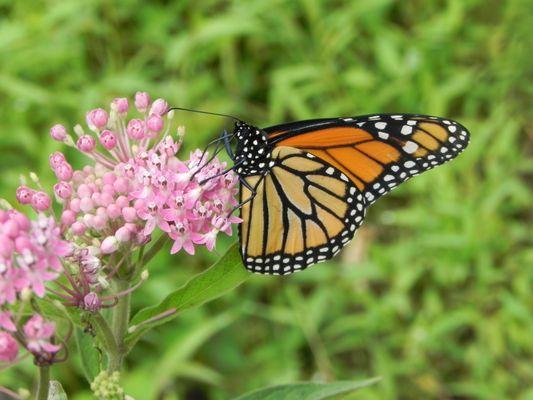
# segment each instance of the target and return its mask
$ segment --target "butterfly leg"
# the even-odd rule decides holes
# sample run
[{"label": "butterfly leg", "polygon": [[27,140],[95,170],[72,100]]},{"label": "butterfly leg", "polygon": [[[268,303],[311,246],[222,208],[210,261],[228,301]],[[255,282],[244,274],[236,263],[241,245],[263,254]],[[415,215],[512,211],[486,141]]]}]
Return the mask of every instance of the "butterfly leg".
[{"label": "butterfly leg", "polygon": [[251,186],[244,178],[240,177],[239,176],[239,180],[241,184],[249,190],[251,194],[250,195],[247,199],[241,202],[231,209],[232,210],[228,213],[228,217],[229,216],[239,209],[244,205],[252,201],[257,194],[257,190],[256,189],[264,178],[259,179],[256,185],[255,186]]},{"label": "butterfly leg", "polygon": [[[221,142],[224,142],[225,147],[227,141],[232,139],[234,135],[229,135],[225,130],[222,136],[208,143],[203,151],[199,161],[202,161],[209,147],[216,144],[216,146],[212,156],[200,167],[193,173],[191,179],[199,172],[209,164],[222,150],[221,146]],[[228,154],[232,157],[233,159],[232,154]],[[230,170],[232,169],[228,169],[228,171]]]},{"label": "butterfly leg", "polygon": [[242,161],[236,163],[231,167],[219,173],[209,177],[204,180],[200,181],[199,184],[202,185],[206,182],[214,178],[216,178],[220,176],[222,176],[235,169],[240,165],[242,164]]}]

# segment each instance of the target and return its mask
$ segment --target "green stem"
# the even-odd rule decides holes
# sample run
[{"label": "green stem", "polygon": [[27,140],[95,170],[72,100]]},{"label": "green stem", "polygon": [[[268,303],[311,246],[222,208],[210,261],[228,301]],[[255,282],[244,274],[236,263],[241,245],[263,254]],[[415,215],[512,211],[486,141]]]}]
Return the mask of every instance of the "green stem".
[{"label": "green stem", "polygon": [[[111,329],[112,329],[113,335],[118,348],[118,353],[115,359],[111,358],[109,368],[110,371],[120,370],[124,356],[127,352],[127,348],[124,342],[124,339],[127,333],[130,315],[130,299],[131,295],[127,294],[119,298],[117,305],[113,309]],[[119,279],[116,280],[116,293],[125,291],[129,288],[130,284],[129,280]]]},{"label": "green stem", "polygon": [[117,362],[120,358],[119,348],[115,339],[115,337],[108,323],[103,316],[99,313],[94,313],[93,320],[98,330],[99,335],[108,354],[109,362],[109,369],[116,370],[116,366]]},{"label": "green stem", "polygon": [[47,400],[48,398],[49,387],[50,377],[50,367],[47,365],[43,365],[38,368],[38,384],[36,396],[36,400]]},{"label": "green stem", "polygon": [[146,265],[170,239],[169,239],[168,235],[164,234],[162,234],[159,238],[150,248],[145,254],[142,259],[141,265]]}]

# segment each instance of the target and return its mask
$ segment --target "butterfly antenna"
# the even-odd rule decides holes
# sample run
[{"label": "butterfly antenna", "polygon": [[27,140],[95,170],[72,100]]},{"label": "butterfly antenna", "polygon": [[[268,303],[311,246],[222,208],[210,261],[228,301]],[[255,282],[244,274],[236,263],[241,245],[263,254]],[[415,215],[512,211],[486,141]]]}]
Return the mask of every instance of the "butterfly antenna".
[{"label": "butterfly antenna", "polygon": [[200,110],[186,108],[178,107],[170,107],[167,112],[173,110],[178,110],[191,112],[204,114],[218,116],[232,119],[238,122],[242,122],[242,120],[234,116],[229,115],[227,114],[217,113]]}]

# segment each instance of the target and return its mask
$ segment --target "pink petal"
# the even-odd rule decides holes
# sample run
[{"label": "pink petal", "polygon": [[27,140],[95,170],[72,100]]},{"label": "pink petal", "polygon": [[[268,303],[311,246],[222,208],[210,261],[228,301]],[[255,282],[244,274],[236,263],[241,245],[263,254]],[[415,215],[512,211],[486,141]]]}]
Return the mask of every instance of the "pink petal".
[{"label": "pink petal", "polygon": [[183,243],[183,247],[186,252],[191,255],[194,255],[195,253],[195,249],[193,244],[191,240],[189,240],[191,239],[187,240]]},{"label": "pink petal", "polygon": [[183,246],[182,239],[180,238],[176,238],[173,245],[171,249],[171,254],[174,254],[178,252]]}]

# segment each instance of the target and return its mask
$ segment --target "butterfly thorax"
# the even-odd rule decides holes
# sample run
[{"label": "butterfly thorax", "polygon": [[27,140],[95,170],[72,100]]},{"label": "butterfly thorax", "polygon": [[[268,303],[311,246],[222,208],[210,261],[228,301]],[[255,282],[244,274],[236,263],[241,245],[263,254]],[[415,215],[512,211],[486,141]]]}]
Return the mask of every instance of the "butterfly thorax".
[{"label": "butterfly thorax", "polygon": [[234,134],[237,139],[237,145],[234,160],[235,165],[237,166],[236,171],[240,176],[264,175],[268,171],[271,160],[271,147],[268,142],[266,133],[256,127],[247,124],[243,122],[236,122],[234,130]]}]

